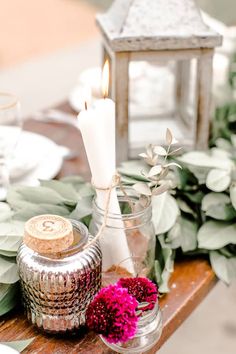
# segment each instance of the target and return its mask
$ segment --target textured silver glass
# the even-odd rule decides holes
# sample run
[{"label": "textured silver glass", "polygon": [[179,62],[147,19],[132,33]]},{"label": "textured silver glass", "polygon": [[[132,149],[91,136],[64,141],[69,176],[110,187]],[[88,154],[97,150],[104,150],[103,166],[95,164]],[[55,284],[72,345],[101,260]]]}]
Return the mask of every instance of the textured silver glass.
[{"label": "textured silver glass", "polygon": [[30,321],[38,327],[48,332],[56,333],[77,330],[80,326],[85,324],[85,314],[88,306],[101,287],[101,273],[102,257],[100,248],[98,243],[96,243],[86,249],[81,251],[81,246],[85,244],[92,239],[92,236],[88,236],[87,228],[79,222],[71,220],[74,231],[81,235],[79,242],[60,254],[46,255],[39,254],[29,248],[23,243],[19,249],[17,258],[23,301],[27,316]]}]

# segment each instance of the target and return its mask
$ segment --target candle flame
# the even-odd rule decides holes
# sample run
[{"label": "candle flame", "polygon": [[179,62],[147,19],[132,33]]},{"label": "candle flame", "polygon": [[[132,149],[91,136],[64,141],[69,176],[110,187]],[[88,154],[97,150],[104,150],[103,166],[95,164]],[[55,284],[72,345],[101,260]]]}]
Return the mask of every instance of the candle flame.
[{"label": "candle flame", "polygon": [[102,90],[103,96],[104,98],[108,97],[109,85],[109,62],[107,59],[106,61],[103,68],[102,77]]}]

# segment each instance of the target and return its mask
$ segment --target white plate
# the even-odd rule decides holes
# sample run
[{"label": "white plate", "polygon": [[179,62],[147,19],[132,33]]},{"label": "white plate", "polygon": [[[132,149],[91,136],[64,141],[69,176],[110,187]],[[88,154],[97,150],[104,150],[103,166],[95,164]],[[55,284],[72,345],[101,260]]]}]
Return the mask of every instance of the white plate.
[{"label": "white plate", "polygon": [[54,178],[59,172],[62,166],[63,160],[61,148],[51,140],[41,135],[25,131],[23,131],[21,135],[20,140],[17,147],[17,151],[16,156],[18,153],[21,157],[24,151],[24,160],[27,160],[29,165],[34,166],[28,173],[23,175],[19,178],[15,178],[12,182],[13,183],[25,185],[35,186],[39,184],[39,179],[43,179],[48,180]]}]

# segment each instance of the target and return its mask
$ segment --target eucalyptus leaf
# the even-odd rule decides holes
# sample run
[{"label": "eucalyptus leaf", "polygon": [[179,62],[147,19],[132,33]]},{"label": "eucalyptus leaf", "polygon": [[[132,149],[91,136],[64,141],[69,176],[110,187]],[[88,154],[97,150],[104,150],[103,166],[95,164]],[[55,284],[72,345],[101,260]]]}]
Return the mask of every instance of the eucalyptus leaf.
[{"label": "eucalyptus leaf", "polygon": [[140,153],[139,156],[145,159],[149,157],[148,156],[146,153]]},{"label": "eucalyptus leaf", "polygon": [[222,204],[211,206],[206,212],[206,216],[210,217],[214,219],[219,220],[230,221],[236,219],[236,211],[231,204]]},{"label": "eucalyptus leaf", "polygon": [[211,154],[212,156],[217,158],[230,160],[231,158],[232,157],[230,152],[224,149],[222,149],[218,147],[215,147],[211,148]]},{"label": "eucalyptus leaf", "polygon": [[222,280],[224,282],[229,285],[233,279],[236,279],[236,257],[227,258],[218,251],[211,251],[210,254],[210,259],[211,265],[218,278]]},{"label": "eucalyptus leaf", "polygon": [[14,341],[8,342],[2,342],[0,343],[8,346],[12,348],[13,349],[18,350],[16,351],[21,352],[25,349],[33,342],[35,338],[34,337],[29,339],[23,340]]},{"label": "eucalyptus leaf", "polygon": [[90,196],[94,194],[94,188],[92,188],[91,184],[86,182],[85,182],[83,178],[79,176],[68,176],[61,179],[59,180],[65,184],[71,185],[75,190],[77,192],[78,198],[81,197],[86,196]]},{"label": "eucalyptus leaf", "polygon": [[32,217],[43,214],[53,214],[62,216],[67,217],[70,215],[70,209],[69,209],[65,206],[56,205],[44,204],[33,204],[33,203],[27,206],[17,210],[14,215],[14,219],[17,220],[26,221]]},{"label": "eucalyptus leaf", "polygon": [[133,185],[134,190],[141,194],[142,195],[144,195],[151,196],[152,194],[150,187],[145,183],[141,182],[139,182]]},{"label": "eucalyptus leaf", "polygon": [[166,156],[167,154],[167,153],[166,149],[161,146],[155,146],[154,148],[154,152],[158,155],[162,156]]},{"label": "eucalyptus leaf", "polygon": [[152,189],[152,194],[153,196],[157,196],[162,194],[168,191],[170,187],[169,184],[165,183],[167,184],[163,184],[157,187]]},{"label": "eucalyptus leaf", "polygon": [[[168,244],[170,248],[175,249],[179,248],[181,245],[181,226],[179,221],[178,220],[167,234],[167,238],[165,240],[166,245]],[[163,242],[162,240],[162,244],[163,246]]]},{"label": "eucalyptus leaf", "polygon": [[210,167],[200,166],[195,166],[187,165],[187,167],[191,173],[195,176],[198,181],[198,184],[202,185],[206,183],[206,180],[207,176],[211,169]]},{"label": "eucalyptus leaf", "polygon": [[190,201],[194,203],[199,204],[201,203],[204,196],[204,194],[201,190],[197,190],[199,191],[189,193],[191,192],[184,193],[184,194]]},{"label": "eucalyptus leaf", "polygon": [[230,198],[233,206],[236,211],[236,184],[234,183],[233,182],[230,188]]},{"label": "eucalyptus leaf", "polygon": [[170,130],[170,129],[167,128],[166,133],[166,143],[167,145],[171,145],[173,140],[173,136]]},{"label": "eucalyptus leaf", "polygon": [[19,288],[18,283],[14,283],[16,284],[0,284],[0,316],[4,315],[5,314],[14,308],[19,300],[18,296],[17,296],[19,292]]},{"label": "eucalyptus leaf", "polygon": [[188,204],[185,200],[178,198],[177,197],[177,202],[179,207],[181,211],[187,214],[192,214],[190,215],[196,216],[194,211],[193,210]]},{"label": "eucalyptus leaf", "polygon": [[206,215],[207,216],[211,217],[217,220],[223,220],[228,221],[232,220],[236,218],[236,212],[231,203],[231,201],[228,195],[224,193],[216,193],[213,192],[209,193],[203,198],[202,203],[202,210],[205,211]]},{"label": "eucalyptus leaf", "polygon": [[125,185],[132,186],[137,182],[137,179],[127,176],[123,175],[121,177],[121,183]]},{"label": "eucalyptus leaf", "polygon": [[215,141],[215,145],[221,149],[223,149],[225,151],[229,151],[233,148],[232,147],[231,143],[227,140],[223,138],[219,138]]},{"label": "eucalyptus leaf", "polygon": [[78,201],[76,208],[73,211],[70,215],[70,218],[74,219],[79,220],[88,216],[91,215],[92,211],[92,198],[90,197],[85,197]]},{"label": "eucalyptus leaf", "polygon": [[202,248],[210,250],[216,250],[221,248],[229,244],[236,244],[236,223],[232,223],[216,221],[208,221],[199,229],[198,236],[198,243],[199,248]]},{"label": "eucalyptus leaf", "polygon": [[149,168],[143,161],[139,160],[132,160],[134,161],[130,161],[124,162],[122,163],[118,170],[121,174],[128,176],[135,179],[137,181],[141,181],[148,182],[147,178],[143,177],[141,173],[142,171],[147,174],[148,174],[149,170]]},{"label": "eucalyptus leaf", "polygon": [[228,204],[230,203],[230,199],[228,195],[224,193],[221,193],[211,192],[207,194],[206,194],[202,200],[202,210],[205,211],[209,210],[211,207],[220,205],[221,204]]},{"label": "eucalyptus leaf", "polygon": [[163,166],[166,167],[177,167],[181,169],[182,169],[182,166],[179,164],[175,162],[169,162],[171,163],[167,163],[167,164]]},{"label": "eucalyptus leaf", "polygon": [[229,247],[227,246],[222,248],[221,248],[219,252],[223,255],[227,257],[228,258],[232,258],[230,257],[235,256],[235,252],[230,251]]},{"label": "eucalyptus leaf", "polygon": [[60,179],[61,182],[73,185],[74,187],[80,184],[81,184],[85,183],[84,178],[80,176],[76,175],[70,175],[72,176],[67,176]]},{"label": "eucalyptus leaf", "polygon": [[[234,147],[236,147],[236,134],[232,134],[231,137],[231,141]],[[234,117],[236,117],[235,114]],[[234,119],[234,121],[235,121],[235,120]]]},{"label": "eucalyptus leaf", "polygon": [[181,247],[184,253],[185,252],[192,251],[196,249],[197,247],[197,230],[198,228],[196,222],[188,220],[184,217],[179,217],[178,220],[174,226],[168,233],[168,234],[167,238],[170,243],[171,241],[171,247],[174,249]]},{"label": "eucalyptus leaf", "polygon": [[0,214],[11,211],[11,209],[9,205],[5,202],[0,202]]},{"label": "eucalyptus leaf", "polygon": [[[13,242],[13,245],[16,241],[17,243],[17,238],[19,239],[23,236],[24,230],[24,223],[20,221],[10,220],[12,221],[0,223],[0,248],[4,249],[3,246],[3,245],[6,241],[6,246],[8,246],[8,241],[9,243],[10,246],[10,242]],[[16,250],[11,248],[10,248],[9,250]],[[14,238],[12,240],[10,237],[10,236]],[[5,237],[8,236],[7,238]]]},{"label": "eucalyptus leaf", "polygon": [[158,196],[153,196],[152,198],[153,216],[153,222],[156,234],[160,234],[164,233],[168,231],[172,228],[176,221],[180,213],[176,200],[166,192]]},{"label": "eucalyptus leaf", "polygon": [[95,194],[95,190],[90,183],[84,183],[77,187],[78,194],[79,198],[90,197],[94,196]]},{"label": "eucalyptus leaf", "polygon": [[172,245],[168,240],[166,236],[166,234],[160,234],[159,236],[158,234],[158,239],[160,244],[163,250],[164,249],[166,248],[173,249],[175,248],[172,248]]},{"label": "eucalyptus leaf", "polygon": [[156,284],[160,284],[162,280],[161,273],[162,275],[162,271],[161,266],[159,260],[155,260],[154,263],[154,272],[153,276],[155,280],[158,283]]},{"label": "eucalyptus leaf", "polygon": [[4,202],[0,202],[0,222],[6,221],[12,218],[13,212],[8,204]]},{"label": "eucalyptus leaf", "polygon": [[15,262],[16,261],[11,258],[9,258],[2,256],[0,256],[0,283],[7,284],[12,284],[18,281],[19,279],[17,266]]},{"label": "eucalyptus leaf", "polygon": [[17,251],[13,251],[1,250],[0,248],[0,255],[7,257],[13,257],[15,258],[17,254]]},{"label": "eucalyptus leaf", "polygon": [[157,175],[161,173],[162,171],[162,167],[159,165],[155,165],[157,166],[152,167],[149,172],[148,175],[148,177],[152,177]]},{"label": "eucalyptus leaf", "polygon": [[74,188],[72,184],[64,183],[62,181],[54,180],[40,180],[40,182],[41,186],[49,188],[55,191],[61,195],[66,201],[70,201],[75,204],[77,203],[78,197],[76,189]]},{"label": "eucalyptus leaf", "polygon": [[222,158],[212,156],[211,151],[207,152],[197,151],[191,151],[193,152],[188,152],[184,154],[180,157],[177,159],[179,160],[187,164],[187,165],[194,166],[210,168],[228,169],[232,167],[232,160],[225,158],[223,161]]},{"label": "eucalyptus leaf", "polygon": [[[20,235],[8,235],[4,236],[0,235],[0,253],[3,254],[2,251],[4,251],[12,253],[16,253],[21,243],[23,234],[23,229],[22,232]],[[0,223],[0,230],[2,225]]]},{"label": "eucalyptus leaf", "polygon": [[186,168],[181,168],[183,169],[177,169],[176,171],[175,178],[178,179],[178,189],[182,190],[183,191],[188,191],[189,189],[198,188],[198,180],[191,171]]},{"label": "eucalyptus leaf", "polygon": [[213,169],[208,173],[206,181],[206,186],[211,190],[217,192],[222,192],[226,190],[229,186],[231,181],[230,171],[229,170]]},{"label": "eucalyptus leaf", "polygon": [[161,282],[157,285],[159,285],[159,291],[162,293],[167,293],[169,292],[169,288],[168,283],[171,275],[174,270],[174,262],[175,252],[171,249],[167,248],[163,248],[165,249],[162,249],[162,254],[164,261],[164,267],[161,276]]},{"label": "eucalyptus leaf", "polygon": [[211,169],[219,169],[226,170],[230,171],[233,165],[231,159],[227,158],[222,159],[217,156],[218,157],[213,156],[212,152],[210,150],[207,154],[207,152],[196,151],[192,151],[184,154],[182,156],[178,157],[178,160],[182,163],[184,163],[187,168],[195,175],[199,182],[199,184],[204,184]]},{"label": "eucalyptus leaf", "polygon": [[63,197],[57,192],[49,188],[40,186],[39,187],[19,186],[14,186],[9,189],[7,196],[7,201],[14,210],[15,202],[20,201],[29,202],[35,204],[56,204],[54,205],[62,204],[65,200],[65,198]]}]

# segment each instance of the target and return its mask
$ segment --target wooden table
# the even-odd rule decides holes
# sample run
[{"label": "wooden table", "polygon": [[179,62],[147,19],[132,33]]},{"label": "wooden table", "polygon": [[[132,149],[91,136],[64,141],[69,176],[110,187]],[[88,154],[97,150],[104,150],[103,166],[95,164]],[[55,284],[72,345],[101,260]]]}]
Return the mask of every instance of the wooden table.
[{"label": "wooden table", "polygon": [[[191,259],[176,262],[174,272],[171,277],[170,282],[171,292],[160,299],[160,303],[163,313],[163,324],[164,324],[162,337],[156,346],[147,353],[154,354],[171,335],[192,312],[216,283],[216,278],[207,261],[201,258]],[[18,309],[5,316],[0,319],[0,341],[10,341],[35,337],[33,343],[22,353],[39,354],[65,354],[69,353],[98,354],[110,354],[114,352],[105,346],[99,338],[92,333],[88,333],[83,330],[78,335],[63,338],[46,335],[41,333],[28,323],[22,312],[22,309]],[[74,150],[78,150],[80,153],[78,157],[72,160],[64,162],[62,169],[58,177],[75,174],[79,174],[89,179],[88,167],[86,158],[80,133],[71,126],[67,125],[42,123],[29,120],[25,125],[25,129],[45,135],[60,144],[65,145]],[[66,111],[71,111],[65,103],[59,107]]]}]

